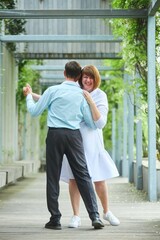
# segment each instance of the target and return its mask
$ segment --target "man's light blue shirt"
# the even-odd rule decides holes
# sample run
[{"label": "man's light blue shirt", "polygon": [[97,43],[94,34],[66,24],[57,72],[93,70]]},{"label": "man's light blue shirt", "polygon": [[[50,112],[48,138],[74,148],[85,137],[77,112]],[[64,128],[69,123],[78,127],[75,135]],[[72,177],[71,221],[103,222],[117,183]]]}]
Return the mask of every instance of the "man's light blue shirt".
[{"label": "man's light blue shirt", "polygon": [[37,116],[41,114],[45,109],[48,109],[48,113],[47,122],[48,127],[60,128],[79,129],[80,127],[80,122],[84,121],[91,128],[96,129],[91,113],[90,108],[83,95],[83,92],[76,82],[66,80],[62,84],[50,87],[46,90],[37,102],[34,101],[31,94],[28,95],[26,99],[27,103],[27,108],[32,116]]}]

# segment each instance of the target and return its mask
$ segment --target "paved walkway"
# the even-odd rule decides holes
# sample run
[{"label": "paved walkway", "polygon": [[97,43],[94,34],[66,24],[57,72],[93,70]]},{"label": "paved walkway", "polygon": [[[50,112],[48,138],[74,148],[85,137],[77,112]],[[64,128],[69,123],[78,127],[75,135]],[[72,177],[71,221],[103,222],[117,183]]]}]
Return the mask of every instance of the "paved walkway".
[{"label": "paved walkway", "polygon": [[[38,173],[22,180],[0,191],[0,240],[63,240],[67,239],[72,240],[96,240],[100,239],[111,240],[129,240],[134,239],[143,240],[141,239],[150,240],[160,240],[160,202],[154,203],[148,202],[145,194],[137,190],[123,178],[117,178],[109,181],[110,208],[119,218],[121,222],[120,226],[116,227],[111,226],[105,222],[105,227],[101,230],[94,230],[91,226],[91,222],[84,207],[83,203],[81,203],[81,210],[82,226],[77,229],[70,229],[66,227],[72,213],[69,198],[67,184],[61,182],[60,208],[63,215],[61,220],[62,226],[62,230],[60,231],[45,229],[44,225],[48,220],[50,216],[46,207],[45,188],[45,173]],[[102,214],[102,209],[99,203],[99,210]]]}]

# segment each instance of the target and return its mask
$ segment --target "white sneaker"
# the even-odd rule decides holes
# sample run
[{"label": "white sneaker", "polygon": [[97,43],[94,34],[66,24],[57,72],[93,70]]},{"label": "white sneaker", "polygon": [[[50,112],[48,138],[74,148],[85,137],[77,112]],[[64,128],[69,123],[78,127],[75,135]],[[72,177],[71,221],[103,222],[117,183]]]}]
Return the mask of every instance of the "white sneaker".
[{"label": "white sneaker", "polygon": [[72,217],[69,223],[68,227],[71,228],[79,228],[77,227],[81,226],[81,221],[80,217],[79,217],[75,215],[73,216]]},{"label": "white sneaker", "polygon": [[115,217],[111,211],[106,212],[108,213],[103,214],[103,219],[108,221],[112,226],[118,226],[120,223],[119,219],[116,217]]}]

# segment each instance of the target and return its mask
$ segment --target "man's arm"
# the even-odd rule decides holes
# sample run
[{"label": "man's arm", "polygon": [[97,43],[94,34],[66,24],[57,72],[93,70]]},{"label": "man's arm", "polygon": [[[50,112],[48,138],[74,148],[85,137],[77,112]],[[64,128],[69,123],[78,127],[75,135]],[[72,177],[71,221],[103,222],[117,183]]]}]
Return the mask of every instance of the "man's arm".
[{"label": "man's arm", "polygon": [[51,99],[50,88],[48,88],[43,94],[40,98],[38,102],[36,102],[34,101],[31,93],[28,93],[26,99],[27,106],[27,110],[29,111],[32,116],[37,116],[41,114],[45,109],[47,109],[50,104]]},{"label": "man's arm", "polygon": [[32,93],[32,89],[31,86],[27,83],[25,87],[23,87],[23,92],[24,96],[26,96],[30,93],[35,101],[38,101],[41,96],[42,95],[37,94],[33,92]]},{"label": "man's arm", "polygon": [[84,100],[82,110],[83,117],[85,122],[87,126],[93,129],[96,129],[97,128],[93,120],[90,108],[88,104],[84,98]]}]

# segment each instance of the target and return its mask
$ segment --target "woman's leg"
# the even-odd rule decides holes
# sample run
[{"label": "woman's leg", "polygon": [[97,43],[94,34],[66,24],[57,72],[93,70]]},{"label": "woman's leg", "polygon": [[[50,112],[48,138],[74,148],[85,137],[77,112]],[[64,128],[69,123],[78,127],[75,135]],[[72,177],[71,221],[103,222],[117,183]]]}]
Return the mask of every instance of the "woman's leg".
[{"label": "woman's leg", "polygon": [[69,182],[69,190],[71,203],[73,211],[73,215],[79,216],[80,200],[80,194],[78,189],[77,184],[75,180],[76,179],[70,179]]},{"label": "woman's leg", "polygon": [[108,192],[108,188],[106,183],[105,182],[105,181],[94,182],[95,186],[96,192],[101,202],[103,209],[103,219],[108,221],[111,225],[116,226],[118,226],[120,223],[119,219],[113,215],[114,214],[110,211],[109,210],[109,205]]},{"label": "woman's leg", "polygon": [[71,219],[70,220],[68,227],[72,228],[76,228],[80,226],[81,226],[81,220],[79,216],[80,202],[80,194],[75,179],[70,179],[69,182],[69,190],[71,203],[73,211],[73,215]]},{"label": "woman's leg", "polygon": [[103,212],[106,213],[108,212],[108,189],[106,184],[105,181],[100,181],[98,182],[94,182],[95,186],[95,189],[98,196],[101,202],[103,208]]}]

